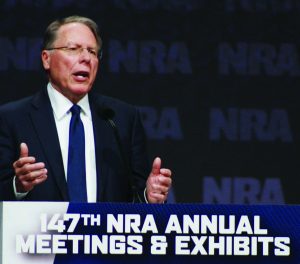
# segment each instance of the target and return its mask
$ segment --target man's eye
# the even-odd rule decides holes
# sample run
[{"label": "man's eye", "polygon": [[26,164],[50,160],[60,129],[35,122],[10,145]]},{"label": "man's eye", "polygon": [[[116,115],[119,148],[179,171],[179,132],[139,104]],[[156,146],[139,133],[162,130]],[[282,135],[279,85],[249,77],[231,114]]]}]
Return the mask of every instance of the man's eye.
[{"label": "man's eye", "polygon": [[88,49],[88,52],[93,55],[96,56],[97,56],[97,52],[93,49]]},{"label": "man's eye", "polygon": [[76,47],[69,47],[68,50],[72,51],[76,51],[80,48]]}]

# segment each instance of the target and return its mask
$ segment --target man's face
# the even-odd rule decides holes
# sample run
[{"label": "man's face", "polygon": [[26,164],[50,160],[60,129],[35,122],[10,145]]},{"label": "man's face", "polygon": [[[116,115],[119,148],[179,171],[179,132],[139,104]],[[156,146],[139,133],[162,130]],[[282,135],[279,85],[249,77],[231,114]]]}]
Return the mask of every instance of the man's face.
[{"label": "man's face", "polygon": [[43,50],[42,55],[42,60],[44,68],[48,71],[50,81],[55,89],[62,93],[65,96],[74,103],[76,103],[86,94],[90,91],[96,77],[98,66],[98,58],[89,53],[87,49],[98,50],[96,39],[91,30],[86,25],[79,23],[69,23],[60,27],[57,33],[57,38],[53,44],[53,48],[68,47],[79,47],[83,48],[77,55],[65,49]]}]

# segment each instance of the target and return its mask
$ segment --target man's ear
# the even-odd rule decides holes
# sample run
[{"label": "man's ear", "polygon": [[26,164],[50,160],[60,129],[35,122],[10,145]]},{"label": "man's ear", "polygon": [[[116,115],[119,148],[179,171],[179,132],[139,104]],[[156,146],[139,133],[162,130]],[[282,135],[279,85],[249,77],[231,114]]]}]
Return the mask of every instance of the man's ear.
[{"label": "man's ear", "polygon": [[45,70],[48,70],[50,67],[50,52],[47,50],[43,50],[41,54],[42,63]]}]

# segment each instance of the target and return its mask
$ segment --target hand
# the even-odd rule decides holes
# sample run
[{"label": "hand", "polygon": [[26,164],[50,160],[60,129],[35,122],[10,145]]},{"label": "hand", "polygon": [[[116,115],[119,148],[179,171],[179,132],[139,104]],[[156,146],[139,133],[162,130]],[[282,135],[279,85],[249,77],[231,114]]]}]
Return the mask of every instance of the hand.
[{"label": "hand", "polygon": [[162,203],[166,201],[169,189],[170,189],[172,181],[171,178],[171,172],[169,169],[161,168],[161,159],[157,157],[153,160],[152,170],[147,180],[146,187],[146,192],[147,198],[149,203]]},{"label": "hand", "polygon": [[24,143],[20,143],[20,156],[18,160],[13,163],[13,167],[15,172],[16,178],[16,188],[18,193],[27,192],[33,189],[35,185],[37,185],[43,182],[47,179],[47,170],[44,163],[40,162],[36,163],[35,157],[29,157],[28,154],[29,153],[27,145]]}]

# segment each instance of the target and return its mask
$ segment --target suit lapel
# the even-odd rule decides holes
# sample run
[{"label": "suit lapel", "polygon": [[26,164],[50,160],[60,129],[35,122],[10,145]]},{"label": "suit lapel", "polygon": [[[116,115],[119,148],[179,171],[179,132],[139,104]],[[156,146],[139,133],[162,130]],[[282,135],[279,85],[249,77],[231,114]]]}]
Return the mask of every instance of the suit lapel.
[{"label": "suit lapel", "polygon": [[33,106],[30,115],[35,131],[38,137],[44,153],[47,159],[47,163],[50,167],[46,169],[50,170],[50,171],[54,178],[61,193],[63,200],[68,200],[68,196],[67,185],[63,167],[62,157],[59,142],[58,136],[52,109],[46,88],[34,97],[32,105]]},{"label": "suit lapel", "polygon": [[109,177],[110,171],[107,160],[105,160],[109,151],[114,143],[113,144],[114,138],[113,133],[108,121],[103,118],[100,113],[100,109],[104,107],[102,100],[100,95],[96,95],[90,94],[89,99],[92,114],[94,134],[95,146],[96,163],[97,175],[97,201],[105,201],[105,193],[107,190],[106,186],[107,178]]}]

